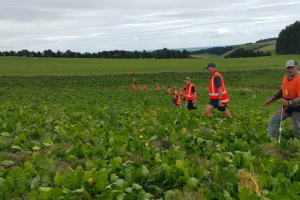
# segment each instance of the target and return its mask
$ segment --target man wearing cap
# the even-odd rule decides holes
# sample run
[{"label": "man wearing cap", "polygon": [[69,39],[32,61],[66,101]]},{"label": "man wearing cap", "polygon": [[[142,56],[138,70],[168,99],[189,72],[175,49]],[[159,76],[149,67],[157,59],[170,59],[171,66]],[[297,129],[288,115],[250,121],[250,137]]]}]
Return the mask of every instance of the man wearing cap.
[{"label": "man wearing cap", "polygon": [[212,110],[216,107],[219,111],[223,112],[226,117],[232,118],[232,117],[228,109],[227,104],[229,104],[229,97],[227,93],[224,81],[222,75],[218,72],[216,70],[216,66],[214,63],[210,63],[204,68],[207,69],[208,73],[211,74],[209,85],[209,95],[210,101],[208,105],[206,106],[205,113],[207,117],[211,117],[212,115]]},{"label": "man wearing cap", "polygon": [[[287,73],[283,79],[281,88],[271,97],[265,102],[266,107],[272,102],[278,99],[282,98],[281,103],[283,107],[284,112],[282,118],[283,121],[289,117],[292,117],[292,121],[294,134],[296,138],[300,138],[300,77],[298,69],[297,62],[293,60],[290,60],[286,62]],[[271,118],[268,126],[268,130],[267,135],[278,139],[281,117],[282,106],[276,112]]]},{"label": "man wearing cap", "polygon": [[186,85],[186,99],[187,103],[186,106],[187,109],[192,110],[196,109],[198,108],[194,107],[194,103],[195,103],[197,99],[196,88],[194,84],[192,83],[191,82],[190,78],[188,77],[187,76],[184,80],[184,81]]}]

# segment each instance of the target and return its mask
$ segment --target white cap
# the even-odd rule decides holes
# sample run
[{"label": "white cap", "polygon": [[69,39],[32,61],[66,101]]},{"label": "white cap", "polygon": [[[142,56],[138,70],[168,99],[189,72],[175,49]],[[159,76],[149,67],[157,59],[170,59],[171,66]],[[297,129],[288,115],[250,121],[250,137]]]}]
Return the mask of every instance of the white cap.
[{"label": "white cap", "polygon": [[293,67],[297,65],[297,62],[293,60],[290,60],[286,62],[286,67]]}]

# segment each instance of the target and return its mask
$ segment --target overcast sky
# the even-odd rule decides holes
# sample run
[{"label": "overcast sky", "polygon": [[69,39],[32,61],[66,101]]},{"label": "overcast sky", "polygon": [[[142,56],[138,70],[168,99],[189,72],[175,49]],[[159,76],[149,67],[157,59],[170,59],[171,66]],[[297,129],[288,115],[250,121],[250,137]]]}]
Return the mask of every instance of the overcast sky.
[{"label": "overcast sky", "polygon": [[68,49],[81,52],[94,52],[106,50],[144,50],[151,50],[163,48],[181,48],[228,45],[245,43],[272,37],[277,37],[281,29],[299,19],[300,0],[230,0],[226,1],[218,0],[118,0],[9,0],[0,0],[0,50],[20,50],[25,49],[37,51],[41,51],[46,49],[66,51]]}]

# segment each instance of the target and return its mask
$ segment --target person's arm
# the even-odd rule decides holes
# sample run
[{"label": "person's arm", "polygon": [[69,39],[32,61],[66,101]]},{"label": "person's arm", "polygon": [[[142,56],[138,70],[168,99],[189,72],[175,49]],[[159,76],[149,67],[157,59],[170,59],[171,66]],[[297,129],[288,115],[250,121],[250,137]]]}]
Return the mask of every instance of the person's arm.
[{"label": "person's arm", "polygon": [[300,85],[297,85],[296,89],[297,87],[297,93],[298,97],[292,100],[289,100],[288,102],[288,106],[291,107],[296,107],[300,106]]},{"label": "person's arm", "polygon": [[276,93],[265,102],[265,104],[267,107],[270,103],[279,99],[282,98],[282,88],[280,88]]},{"label": "person's arm", "polygon": [[289,107],[296,107],[300,106],[300,97],[298,97],[292,100],[289,100],[288,103]]},{"label": "person's arm", "polygon": [[279,88],[281,89],[277,89],[279,90],[271,97],[273,100],[274,101],[279,99],[282,98],[282,88]]},{"label": "person's arm", "polygon": [[215,83],[216,88],[218,88],[218,107],[223,107],[224,105],[222,103],[222,91],[223,93],[222,89],[221,78],[219,76],[215,76],[214,81],[214,85]]},{"label": "person's arm", "polygon": [[218,107],[222,107],[223,106],[222,101],[222,87],[218,87]]},{"label": "person's arm", "polygon": [[193,104],[194,102],[195,104],[196,100],[197,95],[195,91],[193,94]]},{"label": "person's arm", "polygon": [[196,92],[196,88],[193,86],[191,89],[193,93],[193,97],[192,102],[195,103],[197,95]]}]

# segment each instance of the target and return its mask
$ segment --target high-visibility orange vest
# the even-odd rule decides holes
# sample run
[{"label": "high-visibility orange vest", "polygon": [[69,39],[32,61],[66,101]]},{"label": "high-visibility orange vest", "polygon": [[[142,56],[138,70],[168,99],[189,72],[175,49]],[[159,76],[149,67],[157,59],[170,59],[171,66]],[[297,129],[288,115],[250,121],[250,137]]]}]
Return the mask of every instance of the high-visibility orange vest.
[{"label": "high-visibility orange vest", "polygon": [[282,94],[284,99],[288,99],[289,100],[294,99],[300,96],[300,75],[296,75],[293,79],[289,81],[287,75],[285,75],[283,79],[282,86]]},{"label": "high-visibility orange vest", "polygon": [[215,86],[214,81],[215,76],[216,76],[220,77],[221,81],[222,91],[222,96],[221,100],[223,104],[228,104],[230,103],[228,94],[226,90],[225,84],[223,78],[219,72],[214,72],[211,77],[209,87],[209,98],[212,99],[219,99],[218,88]]},{"label": "high-visibility orange vest", "polygon": [[156,91],[159,91],[159,85],[156,85]]},{"label": "high-visibility orange vest", "polygon": [[174,95],[174,99],[176,100],[176,104],[179,106],[181,106],[181,99],[180,95]]},{"label": "high-visibility orange vest", "polygon": [[196,89],[195,85],[192,83],[190,83],[186,88],[186,100],[196,100],[192,98],[195,98],[193,97],[194,93],[195,92],[191,92],[193,91],[191,90],[193,85],[195,88]]},{"label": "high-visibility orange vest", "polygon": [[132,84],[132,90],[135,90],[135,86],[136,85]]},{"label": "high-visibility orange vest", "polygon": [[171,94],[171,89],[169,87],[167,90],[167,94]]},{"label": "high-visibility orange vest", "polygon": [[147,87],[145,83],[143,86],[144,90],[147,90]]},{"label": "high-visibility orange vest", "polygon": [[134,71],[132,69],[132,75],[134,75]]},{"label": "high-visibility orange vest", "polygon": [[141,90],[141,86],[139,84],[138,89]]}]

